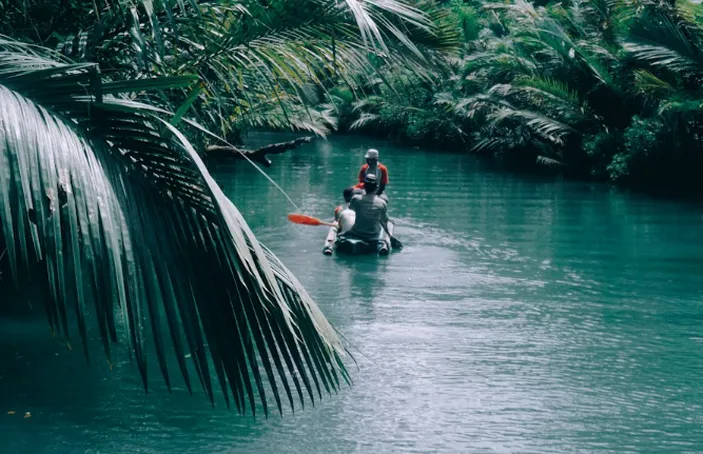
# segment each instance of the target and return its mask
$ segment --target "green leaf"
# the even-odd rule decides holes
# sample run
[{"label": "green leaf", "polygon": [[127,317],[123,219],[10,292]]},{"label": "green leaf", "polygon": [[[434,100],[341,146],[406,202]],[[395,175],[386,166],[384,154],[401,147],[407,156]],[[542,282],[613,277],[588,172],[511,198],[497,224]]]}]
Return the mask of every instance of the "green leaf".
[{"label": "green leaf", "polygon": [[[278,384],[282,385],[289,402],[293,406],[292,381],[302,402],[302,385],[313,395],[308,375],[323,377],[327,391],[338,390],[342,363],[334,359],[346,352],[337,335],[290,272],[257,240],[232,202],[225,196],[186,137],[170,123],[173,117],[169,110],[112,95],[177,87],[193,80],[189,77],[97,83],[95,67],[68,65],[41,56],[40,50],[20,47],[0,53],[0,225],[14,282],[21,287],[38,284],[47,290],[45,305],[50,326],[63,336],[71,335],[74,318],[83,344],[88,345],[91,326],[96,326],[108,360],[112,341],[126,341],[134,355],[145,387],[148,391],[146,352],[151,337],[162,374],[170,388],[166,357],[173,351],[190,390],[184,351],[189,350],[197,374],[209,398],[214,404],[213,375],[218,382],[228,405],[231,391],[238,410],[245,412],[247,397],[253,413],[255,388],[266,414],[272,393],[279,412],[284,411]],[[93,89],[102,91],[102,101],[97,103]],[[205,130],[194,121],[183,119],[189,125]],[[34,223],[26,213],[35,210]]]}]

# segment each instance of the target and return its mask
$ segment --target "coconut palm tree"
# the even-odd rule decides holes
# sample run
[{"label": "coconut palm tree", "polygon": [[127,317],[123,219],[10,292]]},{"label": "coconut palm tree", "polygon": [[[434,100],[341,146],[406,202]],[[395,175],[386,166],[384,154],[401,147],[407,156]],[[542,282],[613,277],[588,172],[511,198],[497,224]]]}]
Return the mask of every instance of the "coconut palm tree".
[{"label": "coconut palm tree", "polygon": [[[285,399],[293,407],[295,394],[303,404],[305,394],[312,402],[350,380],[341,358],[347,353],[338,336],[295,277],[253,234],[236,208],[215,183],[186,135],[226,141],[205,126],[217,126],[224,135],[230,132],[230,123],[270,124],[320,130],[310,107],[313,92],[326,89],[330,81],[343,80],[353,87],[357,78],[398,61],[418,65],[428,50],[445,46],[442,35],[434,32],[430,18],[419,9],[395,0],[333,2],[325,0],[251,2],[142,1],[137,5],[114,1],[98,10],[81,1],[74,12],[83,27],[74,39],[61,37],[57,51],[0,37],[0,248],[0,264],[18,288],[37,287],[43,291],[44,308],[53,331],[68,343],[78,334],[88,357],[87,334],[89,324],[96,324],[108,361],[115,341],[126,338],[147,388],[146,341],[151,338],[166,384],[171,387],[166,353],[172,349],[188,389],[192,386],[184,357],[190,354],[199,380],[214,403],[214,382],[219,384],[228,406],[231,398],[240,412],[255,411],[257,397],[267,415],[272,396],[280,413]],[[63,31],[44,27],[55,37]]]}]

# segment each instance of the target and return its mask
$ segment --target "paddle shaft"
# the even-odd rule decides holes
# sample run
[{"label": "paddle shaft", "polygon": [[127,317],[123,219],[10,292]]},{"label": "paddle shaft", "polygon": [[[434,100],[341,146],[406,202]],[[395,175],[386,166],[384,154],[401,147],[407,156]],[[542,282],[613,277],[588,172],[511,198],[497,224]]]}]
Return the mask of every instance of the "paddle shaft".
[{"label": "paddle shaft", "polygon": [[[390,233],[387,227],[384,223],[381,223],[381,225],[384,230],[389,237],[389,238],[391,242],[391,246],[398,249],[402,249],[403,247],[402,243],[393,236]],[[388,222],[394,222],[389,219]]]}]

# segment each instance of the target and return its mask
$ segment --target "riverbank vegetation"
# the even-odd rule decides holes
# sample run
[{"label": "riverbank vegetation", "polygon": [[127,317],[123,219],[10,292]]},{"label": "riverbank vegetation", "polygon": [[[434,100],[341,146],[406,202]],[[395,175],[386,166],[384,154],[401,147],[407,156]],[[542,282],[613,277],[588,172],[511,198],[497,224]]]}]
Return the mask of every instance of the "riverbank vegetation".
[{"label": "riverbank vegetation", "polygon": [[210,176],[201,155],[206,146],[233,146],[244,128],[265,126],[325,133],[337,127],[332,106],[323,102],[326,90],[344,82],[354,90],[375,74],[403,67],[422,75],[436,51],[457,46],[455,35],[435,25],[431,11],[396,0],[243,0],[197,1],[193,0],[87,1],[1,0],[0,5],[0,269],[4,286],[15,284],[27,297],[1,298],[0,310],[29,303],[33,292],[39,295],[33,307],[43,308],[54,334],[68,345],[79,337],[88,357],[88,339],[99,338],[112,368],[111,344],[121,339],[129,344],[146,387],[150,350],[170,389],[169,358],[174,358],[189,390],[194,372],[213,403],[218,382],[226,402],[243,411],[276,407],[322,396],[350,380],[342,360],[346,351],[340,339],[291,272],[255,238],[240,213]]},{"label": "riverbank vegetation", "polygon": [[642,188],[683,193],[703,191],[703,143],[701,139],[703,115],[703,6],[688,0],[585,0],[537,1],[513,0],[506,2],[455,0],[439,3],[452,14],[454,24],[462,33],[464,42],[459,53],[447,54],[433,69],[429,78],[409,70],[385,77],[391,84],[376,82],[365,86],[367,96],[357,100],[342,86],[334,94],[343,103],[341,125],[344,130],[376,134],[406,142],[452,149],[464,149],[500,158],[522,169],[546,164],[579,177],[607,180]]}]

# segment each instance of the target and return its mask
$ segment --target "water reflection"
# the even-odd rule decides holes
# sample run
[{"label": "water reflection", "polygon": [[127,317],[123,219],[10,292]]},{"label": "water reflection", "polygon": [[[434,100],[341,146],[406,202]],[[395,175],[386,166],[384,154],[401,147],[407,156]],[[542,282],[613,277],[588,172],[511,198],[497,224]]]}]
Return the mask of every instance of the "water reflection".
[{"label": "water reflection", "polygon": [[357,301],[364,306],[369,308],[373,308],[373,302],[386,287],[386,275],[384,271],[390,256],[383,257],[379,257],[375,255],[349,256],[339,254],[334,256],[335,264],[341,265],[335,268],[339,273],[341,280],[345,281],[350,291],[350,296],[352,301]]}]

